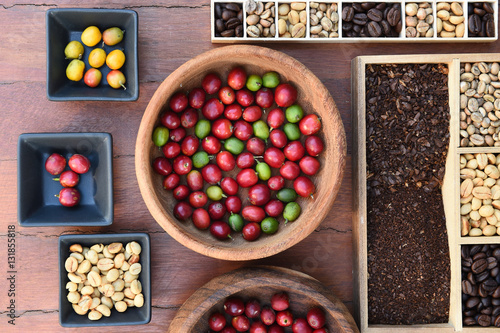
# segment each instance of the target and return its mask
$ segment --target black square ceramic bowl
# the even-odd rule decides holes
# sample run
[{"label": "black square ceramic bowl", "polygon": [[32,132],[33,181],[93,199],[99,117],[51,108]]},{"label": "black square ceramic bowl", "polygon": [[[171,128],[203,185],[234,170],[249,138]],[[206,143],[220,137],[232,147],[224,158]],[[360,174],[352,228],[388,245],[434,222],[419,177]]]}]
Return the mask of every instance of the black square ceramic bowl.
[{"label": "black square ceramic bowl", "polygon": [[[110,101],[134,101],[138,99],[139,94],[137,44],[138,24],[138,17],[136,12],[131,10],[111,9],[49,9],[46,14],[47,72],[47,96],[49,100],[56,101],[87,100]],[[106,80],[106,75],[111,71],[105,64],[98,69],[103,73],[101,83],[95,88],[90,88],[81,80],[77,82],[71,81],[66,77],[66,69],[71,60],[65,59],[64,49],[69,42],[75,40],[81,42],[82,33],[88,26],[96,26],[100,29],[101,33],[108,28],[117,27],[125,31],[123,41],[113,46],[104,45],[103,49],[108,53],[115,49],[121,49],[125,54],[126,60],[124,66],[120,69],[126,77],[126,89],[115,89],[109,86]],[[84,54],[82,59],[85,63],[85,71],[91,68],[88,62],[88,55],[95,48],[102,46],[102,41],[93,47],[88,47],[82,43],[84,47]]]},{"label": "black square ceramic bowl", "polygon": [[[112,136],[108,133],[35,133],[31,134],[20,134],[18,141],[18,221],[21,226],[106,226],[112,224],[113,217]],[[79,204],[73,207],[65,207],[60,204],[56,196],[63,187],[59,182],[53,180],[54,176],[45,170],[45,161],[53,153],[62,154],[68,161],[72,154],[81,154],[87,157],[92,165],[87,173],[80,175],[80,182],[76,187],[82,196]]]},{"label": "black square ceramic bowl", "polygon": [[[59,317],[61,326],[68,327],[97,326],[132,325],[138,325],[150,323],[151,317],[151,276],[150,253],[150,239],[148,234],[144,233],[126,233],[122,234],[67,235],[59,236],[59,268],[60,274]],[[113,308],[109,317],[103,317],[96,321],[89,320],[87,315],[79,315],[75,313],[70,302],[67,299],[67,294],[66,285],[69,281],[65,267],[65,261],[70,254],[69,247],[76,243],[86,247],[101,243],[107,245],[116,242],[121,242],[123,246],[132,241],[138,242],[142,248],[139,261],[143,267],[138,279],[142,285],[142,292],[144,296],[144,305],[140,308],[134,307],[128,308],[125,312],[119,313]]]}]

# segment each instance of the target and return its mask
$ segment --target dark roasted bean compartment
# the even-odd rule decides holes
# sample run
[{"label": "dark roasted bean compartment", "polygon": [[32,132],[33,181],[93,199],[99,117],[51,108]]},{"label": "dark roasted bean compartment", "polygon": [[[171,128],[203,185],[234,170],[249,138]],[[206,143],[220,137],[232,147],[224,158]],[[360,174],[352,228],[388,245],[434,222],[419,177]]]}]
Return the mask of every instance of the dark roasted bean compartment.
[{"label": "dark roasted bean compartment", "polygon": [[500,269],[499,265],[500,257],[500,245],[496,244],[486,244],[482,245],[465,245],[461,247],[462,273],[462,302],[463,326],[478,326],[487,327],[489,326],[500,327]]},{"label": "dark roasted bean compartment", "polygon": [[357,2],[353,3],[344,3],[342,11],[342,26],[343,36],[347,38],[354,37],[398,37],[401,33],[403,24],[401,18],[402,16],[400,3],[386,3],[366,2],[360,3]]}]

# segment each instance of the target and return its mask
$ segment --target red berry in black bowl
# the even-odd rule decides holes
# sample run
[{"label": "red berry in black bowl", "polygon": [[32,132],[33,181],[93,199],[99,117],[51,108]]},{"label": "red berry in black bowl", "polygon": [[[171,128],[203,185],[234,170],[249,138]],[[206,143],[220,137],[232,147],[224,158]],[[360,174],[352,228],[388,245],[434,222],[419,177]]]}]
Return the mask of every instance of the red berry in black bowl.
[{"label": "red berry in black bowl", "polygon": [[64,169],[66,166],[66,159],[61,155],[56,153],[52,153],[47,159],[45,163],[45,168],[49,173],[53,175],[57,175],[61,173]]},{"label": "red berry in black bowl", "polygon": [[61,189],[58,195],[55,196],[59,198],[59,201],[63,206],[70,207],[76,206],[80,201],[81,196],[79,191],[77,189],[73,188],[65,188]]},{"label": "red berry in black bowl", "polygon": [[70,157],[70,158],[68,162],[68,166],[75,172],[79,174],[84,174],[84,173],[88,172],[91,166],[90,162],[88,158],[80,154],[75,154]]},{"label": "red berry in black bowl", "polygon": [[54,178],[54,180],[59,181],[62,186],[65,187],[75,187],[79,182],[79,175],[71,170],[67,170],[67,171],[62,172],[60,176],[58,178]]}]

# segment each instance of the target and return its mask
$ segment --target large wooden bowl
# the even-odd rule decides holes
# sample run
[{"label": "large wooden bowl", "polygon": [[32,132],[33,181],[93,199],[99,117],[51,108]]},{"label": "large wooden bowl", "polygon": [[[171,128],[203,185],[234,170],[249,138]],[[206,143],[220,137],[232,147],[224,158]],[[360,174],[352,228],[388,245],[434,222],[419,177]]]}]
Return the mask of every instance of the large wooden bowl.
[{"label": "large wooden bowl", "polygon": [[[172,237],[185,246],[204,255],[225,260],[249,260],[271,256],[288,248],[305,238],[320,224],[330,210],[341,184],[345,165],[346,145],[345,134],[340,115],[329,92],[316,76],[301,63],[283,53],[266,48],[254,46],[237,45],[218,48],[204,53],[185,63],[167,77],[154,94],[144,113],[140,126],[136,143],[135,158],[136,172],[141,193],[150,212],[156,220]],[[190,221],[180,222],[173,216],[173,208],[176,203],[171,192],[163,189],[161,176],[157,175],[152,168],[152,160],[163,153],[152,143],[152,134],[155,127],[160,124],[160,114],[167,109],[170,96],[177,91],[187,91],[201,85],[202,78],[209,72],[215,72],[225,79],[230,70],[237,66],[242,66],[247,72],[262,75],[269,71],[277,71],[281,77],[281,82],[291,82],[298,90],[298,102],[306,113],[317,113],[322,119],[321,136],[325,144],[325,151],[320,155],[321,169],[313,179],[317,191],[314,198],[298,199],[303,212],[297,220],[286,225],[282,223],[277,233],[269,236],[264,235],[254,242],[245,241],[240,235],[234,235],[232,240],[222,241],[215,239],[208,230],[198,231]]]},{"label": "large wooden bowl", "polygon": [[271,297],[276,292],[284,291],[290,296],[290,309],[294,315],[304,317],[310,308],[318,306],[324,310],[327,320],[326,325],[330,332],[359,332],[352,316],[342,302],[326,287],[318,281],[303,273],[288,269],[268,266],[242,268],[225,274],[215,278],[196,291],[182,306],[169,326],[168,333],[209,332],[208,319],[211,314],[218,311],[224,313],[223,306],[225,299],[231,296],[241,297],[245,301],[251,298],[257,298],[264,305],[269,305]]}]

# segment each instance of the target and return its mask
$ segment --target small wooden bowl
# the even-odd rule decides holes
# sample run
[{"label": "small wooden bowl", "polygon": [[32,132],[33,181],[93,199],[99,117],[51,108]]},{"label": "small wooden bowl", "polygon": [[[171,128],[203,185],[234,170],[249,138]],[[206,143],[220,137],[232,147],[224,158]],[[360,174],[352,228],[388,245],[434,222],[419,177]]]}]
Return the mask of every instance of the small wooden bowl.
[{"label": "small wooden bowl", "polygon": [[270,305],[271,296],[277,292],[284,291],[289,295],[291,312],[296,316],[305,317],[309,309],[316,306],[321,307],[325,312],[327,321],[325,326],[329,328],[329,332],[359,332],[352,316],[342,302],[326,287],[318,281],[306,274],[285,268],[266,266],[248,267],[227,273],[215,278],[206,284],[189,297],[179,310],[170,325],[168,331],[172,333],[197,332],[209,332],[208,319],[211,314],[218,311],[224,313],[223,306],[225,300],[230,296],[236,296],[241,298],[245,301],[251,298],[257,298],[262,305]]},{"label": "small wooden bowl", "polygon": [[[289,248],[309,235],[322,221],[330,210],[341,184],[345,165],[346,147],[345,133],[340,115],[333,99],[325,87],[316,76],[301,63],[283,53],[262,47],[242,45],[237,45],[213,49],[200,55],[185,63],[167,77],[154,94],[142,118],[136,142],[135,159],[136,172],[141,194],[151,214],[156,220],[172,237],[185,246],[204,255],[224,260],[251,260],[270,256]],[[152,136],[154,128],[160,124],[160,114],[167,109],[170,96],[179,91],[187,92],[195,87],[199,87],[204,76],[211,72],[217,73],[223,80],[223,86],[230,70],[237,66],[243,67],[248,73],[262,75],[270,70],[280,73],[281,81],[292,83],[298,90],[298,102],[303,108],[306,114],[315,113],[322,118],[321,136],[325,145],[325,149],[319,158],[321,169],[313,178],[316,188],[314,199],[301,197],[298,201],[302,209],[300,217],[295,221],[286,225],[281,224],[277,233],[269,236],[263,235],[254,242],[245,241],[240,235],[235,235],[232,240],[222,241],[215,239],[208,230],[198,230],[191,221],[181,222],[173,216],[173,209],[176,203],[171,192],[163,189],[161,176],[157,175],[152,168],[152,162],[155,157],[162,155],[162,151],[153,145]]]}]

